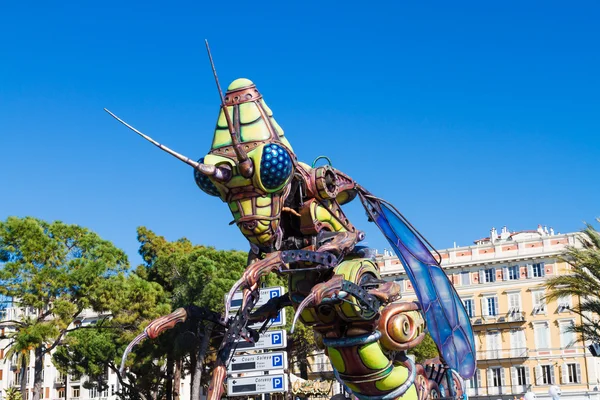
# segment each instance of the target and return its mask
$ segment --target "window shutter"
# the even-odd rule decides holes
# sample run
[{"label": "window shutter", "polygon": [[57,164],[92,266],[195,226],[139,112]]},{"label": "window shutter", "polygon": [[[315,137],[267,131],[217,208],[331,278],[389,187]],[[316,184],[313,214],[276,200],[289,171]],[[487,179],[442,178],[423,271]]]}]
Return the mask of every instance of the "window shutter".
[{"label": "window shutter", "polygon": [[508,268],[506,265],[502,270],[503,274],[503,280],[507,281],[509,277]]},{"label": "window shutter", "polygon": [[506,385],[505,372],[505,368],[501,368],[500,370],[501,374],[500,373],[501,381],[499,386],[501,387]]},{"label": "window shutter", "polygon": [[[519,384],[518,382],[517,371],[517,367],[514,366],[510,368],[511,370],[511,384],[513,387],[513,388]],[[514,393],[514,388],[513,391]]]},{"label": "window shutter", "polygon": [[566,363],[562,363],[560,367],[561,375],[561,382],[562,384],[566,384],[569,383],[568,371],[568,367]]},{"label": "window shutter", "polygon": [[550,384],[554,384],[556,383],[555,376],[554,366],[552,364],[550,367],[550,372],[551,380]]},{"label": "window shutter", "polygon": [[580,363],[576,363],[576,381],[577,383],[581,383],[582,381],[582,376],[581,365]]},{"label": "window shutter", "polygon": [[482,298],[481,300],[482,316],[486,316],[488,315],[487,300],[486,298]]},{"label": "window shutter", "polygon": [[535,384],[537,385],[541,385],[543,381],[542,380],[542,367],[538,365],[539,366],[535,366],[535,371],[534,369],[535,375]]},{"label": "window shutter", "polygon": [[545,263],[543,262],[540,263],[541,275],[542,277],[545,276]]},{"label": "window shutter", "polygon": [[530,373],[530,368],[527,366],[525,366],[525,383],[526,385],[530,385],[531,384]]},{"label": "window shutter", "polygon": [[494,307],[495,315],[499,315],[499,302],[497,297],[495,297],[494,300]]},{"label": "window shutter", "polygon": [[481,388],[482,387],[481,376],[481,371],[478,369],[476,372],[476,380],[477,388]]},{"label": "window shutter", "polygon": [[532,278],[533,276],[533,268],[532,264],[528,264],[526,265],[527,269],[527,278]]},{"label": "window shutter", "polygon": [[488,368],[487,371],[487,385],[488,389],[494,387],[493,382],[493,370],[490,368]]},{"label": "window shutter", "polygon": [[485,273],[483,269],[480,269],[479,272],[479,283],[485,283]]}]

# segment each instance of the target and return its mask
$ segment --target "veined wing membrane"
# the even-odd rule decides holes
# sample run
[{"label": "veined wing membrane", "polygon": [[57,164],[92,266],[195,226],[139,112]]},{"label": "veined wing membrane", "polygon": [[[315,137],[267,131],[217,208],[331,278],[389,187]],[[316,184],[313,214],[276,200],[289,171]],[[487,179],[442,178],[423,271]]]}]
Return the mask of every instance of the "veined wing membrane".
[{"label": "veined wing membrane", "polygon": [[360,192],[361,199],[370,217],[380,229],[387,239],[405,268],[407,275],[415,289],[416,294],[423,310],[429,331],[445,362],[465,379],[472,377],[476,371],[475,344],[472,329],[469,318],[458,295],[437,261],[432,254],[433,249],[426,241],[392,205],[367,193]]}]

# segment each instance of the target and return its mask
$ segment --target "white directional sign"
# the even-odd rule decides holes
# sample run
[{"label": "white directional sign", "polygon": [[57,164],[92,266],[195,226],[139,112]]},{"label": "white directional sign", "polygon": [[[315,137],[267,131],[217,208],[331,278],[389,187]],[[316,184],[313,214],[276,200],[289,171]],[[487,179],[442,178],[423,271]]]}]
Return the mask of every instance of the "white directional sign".
[{"label": "white directional sign", "polygon": [[[255,309],[263,305],[272,298],[280,296],[285,293],[283,287],[269,287],[260,289],[260,295],[259,299],[254,307]],[[231,310],[236,310],[240,308],[242,303],[242,292],[235,292],[231,301]],[[225,295],[225,301],[227,301],[227,295]]]},{"label": "white directional sign", "polygon": [[229,378],[227,382],[228,386],[228,396],[237,396],[266,393],[285,392],[288,388],[288,383],[285,375],[281,374],[276,375],[262,375],[250,377],[238,378]]},{"label": "white directional sign", "polygon": [[[276,317],[271,319],[269,324],[268,327],[280,327],[285,325],[286,319],[285,313],[285,309],[281,309]],[[256,329],[261,328],[264,323],[265,322],[258,322],[260,323],[255,323],[248,326],[251,328]]]},{"label": "white directional sign", "polygon": [[287,347],[287,342],[286,331],[281,329],[264,332],[256,343],[251,343],[244,340],[238,340],[237,345],[236,352],[263,349],[278,349]]},{"label": "white directional sign", "polygon": [[247,355],[237,355],[233,357],[228,367],[228,373],[237,373],[268,370],[283,369],[287,369],[288,365],[287,360],[287,353],[282,351],[275,352]]}]

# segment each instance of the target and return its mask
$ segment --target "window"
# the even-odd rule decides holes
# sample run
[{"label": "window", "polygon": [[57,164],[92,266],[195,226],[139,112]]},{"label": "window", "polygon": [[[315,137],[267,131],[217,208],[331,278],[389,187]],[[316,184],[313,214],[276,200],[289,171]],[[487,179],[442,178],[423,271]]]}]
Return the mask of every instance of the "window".
[{"label": "window", "polygon": [[503,373],[503,368],[499,367],[495,368],[491,368],[491,385],[489,386],[496,387],[500,387],[503,385],[503,381],[502,377]]},{"label": "window", "polygon": [[474,376],[467,381],[467,387],[469,387],[475,389],[480,388],[481,386],[481,379],[480,370],[476,370]]},{"label": "window", "polygon": [[503,393],[502,387],[505,381],[504,374],[504,368],[500,367],[493,367],[488,369],[488,395],[495,395]]},{"label": "window", "polygon": [[490,269],[486,269],[484,273],[485,275],[485,281],[486,283],[490,283],[495,282],[496,279],[495,270],[494,268],[488,268]]},{"label": "window", "polygon": [[547,322],[542,323],[534,324],[534,330],[535,342],[536,348],[541,349],[546,349],[550,348],[549,328]]},{"label": "window", "polygon": [[474,317],[475,315],[475,304],[473,299],[465,299],[464,301],[463,299],[464,306],[468,316],[470,317]]},{"label": "window", "polygon": [[486,345],[487,349],[486,356],[487,359],[499,359],[501,355],[501,343],[500,332],[494,331],[496,332],[488,332],[486,336]]},{"label": "window", "polygon": [[531,270],[530,277],[537,278],[544,277],[545,275],[544,262],[539,262],[541,263],[535,263],[529,266]]},{"label": "window", "polygon": [[571,295],[566,295],[568,296],[562,296],[557,299],[557,303],[558,307],[557,311],[558,313],[571,311],[572,305],[572,299]]},{"label": "window", "polygon": [[533,303],[533,314],[545,313],[546,311],[546,303],[544,297],[544,291],[542,290],[535,290],[537,291],[532,291]]},{"label": "window", "polygon": [[517,265],[513,265],[515,266],[509,266],[508,269],[508,279],[511,280],[519,280],[519,266]]},{"label": "window", "polygon": [[510,341],[511,347],[510,352],[511,357],[527,357],[527,349],[526,344],[525,331],[521,329],[514,329],[510,331]]},{"label": "window", "polygon": [[80,396],[80,387],[73,387],[72,390],[72,397],[75,398],[79,398]]},{"label": "window", "polygon": [[562,365],[561,369],[562,369],[562,384],[575,383],[581,383],[581,377],[582,379],[581,371],[581,367],[579,363],[567,363]]},{"label": "window", "polygon": [[493,296],[491,297],[487,297],[483,299],[483,304],[482,306],[483,310],[483,314],[486,316],[494,316],[498,315],[498,301],[497,297]]},{"label": "window", "polygon": [[528,385],[528,368],[527,368],[523,366],[517,366],[512,368],[514,369],[513,373],[513,385],[517,385],[522,386]]},{"label": "window", "polygon": [[464,285],[469,285],[471,284],[470,273],[468,272],[461,272],[461,285],[466,286]]},{"label": "window", "polygon": [[561,348],[567,348],[572,346],[576,341],[576,336],[572,329],[574,325],[574,321],[559,322]]},{"label": "window", "polygon": [[546,385],[550,385],[554,384],[554,369],[552,365],[542,365],[541,368],[541,384]]},{"label": "window", "polygon": [[400,287],[400,291],[403,292],[405,291],[405,285],[404,278],[400,278],[395,281],[397,282]]},{"label": "window", "polygon": [[516,292],[518,293],[508,293],[508,301],[509,313],[520,313],[521,309],[521,298],[520,293]]}]

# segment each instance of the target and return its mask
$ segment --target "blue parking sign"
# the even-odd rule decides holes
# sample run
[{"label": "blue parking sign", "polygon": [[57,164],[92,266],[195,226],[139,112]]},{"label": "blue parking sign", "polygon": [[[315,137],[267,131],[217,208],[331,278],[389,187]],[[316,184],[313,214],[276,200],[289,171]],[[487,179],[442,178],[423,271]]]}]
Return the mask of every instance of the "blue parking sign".
[{"label": "blue parking sign", "polygon": [[279,296],[280,295],[280,291],[278,289],[276,290],[270,290],[270,294],[269,298],[274,298]]},{"label": "blue parking sign", "polygon": [[274,319],[273,317],[271,320],[272,323],[277,323],[281,322],[281,310]]},{"label": "blue parking sign", "polygon": [[282,334],[280,333],[273,333],[271,336],[272,344],[275,345],[282,344]]},{"label": "blue parking sign", "polygon": [[274,356],[273,357],[273,367],[282,367],[283,365],[283,357],[280,355],[276,355]]},{"label": "blue parking sign", "polygon": [[273,381],[273,388],[276,389],[283,389],[283,378],[279,377],[274,377],[272,383]]}]

